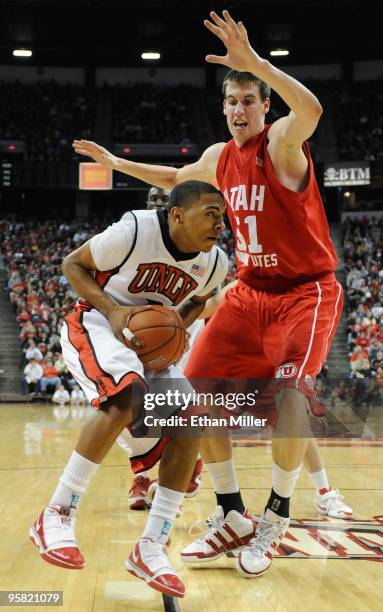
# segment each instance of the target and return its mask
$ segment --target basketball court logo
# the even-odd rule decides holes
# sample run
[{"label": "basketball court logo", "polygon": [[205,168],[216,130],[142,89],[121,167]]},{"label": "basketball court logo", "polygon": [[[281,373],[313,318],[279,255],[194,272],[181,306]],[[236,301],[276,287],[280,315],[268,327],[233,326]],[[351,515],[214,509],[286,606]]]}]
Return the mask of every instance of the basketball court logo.
[{"label": "basketball court logo", "polygon": [[377,516],[377,520],[349,520],[343,523],[335,523],[327,519],[319,521],[302,520],[292,521],[288,530],[278,548],[276,556],[281,558],[342,559],[357,559],[383,561],[383,523]]},{"label": "basketball court logo", "polygon": [[278,371],[277,378],[290,378],[294,376],[296,374],[297,370],[296,366],[292,363],[288,363],[279,367]]},{"label": "basketball court logo", "polygon": [[[278,558],[295,559],[368,560],[378,562],[383,562],[383,522],[382,517],[375,517],[371,520],[349,520],[335,523],[326,518],[317,521],[313,520],[292,520],[288,529],[282,541],[277,548],[275,556]],[[236,556],[235,552],[231,552],[226,555],[232,557]],[[254,517],[257,521],[259,517]]]}]

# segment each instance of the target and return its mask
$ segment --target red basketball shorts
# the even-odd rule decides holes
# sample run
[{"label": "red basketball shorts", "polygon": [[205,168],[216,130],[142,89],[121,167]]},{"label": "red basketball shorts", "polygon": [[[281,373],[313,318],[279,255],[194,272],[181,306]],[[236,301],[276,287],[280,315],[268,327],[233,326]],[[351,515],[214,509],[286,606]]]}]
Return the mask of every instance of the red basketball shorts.
[{"label": "red basketball shorts", "polygon": [[[307,395],[328,354],[341,314],[343,303],[343,289],[334,276],[300,285],[282,294],[275,294],[255,290],[241,282],[227,292],[224,301],[202,332],[192,350],[185,372],[189,379],[223,378],[270,379],[280,379],[286,383],[290,381]],[[300,381],[306,381],[306,385],[299,385]]]}]

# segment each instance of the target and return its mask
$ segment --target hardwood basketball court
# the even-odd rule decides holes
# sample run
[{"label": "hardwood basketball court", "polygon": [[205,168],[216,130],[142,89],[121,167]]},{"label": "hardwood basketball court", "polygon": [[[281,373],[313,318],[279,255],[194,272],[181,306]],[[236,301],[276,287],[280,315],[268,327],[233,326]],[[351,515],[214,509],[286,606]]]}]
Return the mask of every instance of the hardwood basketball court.
[{"label": "hardwood basketball court", "polygon": [[[215,500],[208,475],[204,470],[202,489],[196,497],[185,501],[183,516],[177,520],[172,536],[170,557],[187,589],[185,599],[163,601],[162,596],[126,572],[123,562],[141,533],[147,513],[128,510],[128,492],[132,478],[127,456],[116,444],[94,477],[81,503],[76,531],[87,565],[80,571],[60,569],[44,562],[28,538],[28,530],[42,508],[46,505],[74,445],[79,431],[91,409],[52,406],[48,404],[1,404],[2,452],[0,466],[1,501],[0,506],[1,571],[0,591],[63,591],[64,605],[58,609],[73,612],[155,610],[240,612],[259,608],[266,612],[362,610],[381,610],[381,586],[383,551],[383,533],[382,440],[332,440],[320,442],[331,485],[339,488],[354,511],[353,521],[324,520],[316,511],[315,493],[310,480],[303,469],[292,500],[292,517],[305,521],[293,522],[284,540],[280,558],[276,558],[270,571],[257,580],[247,580],[237,573],[229,557],[204,565],[184,565],[177,554],[191,540],[188,531],[191,525],[204,520],[214,511]],[[244,499],[253,513],[260,514],[269,494],[271,478],[271,451],[269,442],[236,440],[234,455]],[[32,611],[42,608],[28,606]]]}]

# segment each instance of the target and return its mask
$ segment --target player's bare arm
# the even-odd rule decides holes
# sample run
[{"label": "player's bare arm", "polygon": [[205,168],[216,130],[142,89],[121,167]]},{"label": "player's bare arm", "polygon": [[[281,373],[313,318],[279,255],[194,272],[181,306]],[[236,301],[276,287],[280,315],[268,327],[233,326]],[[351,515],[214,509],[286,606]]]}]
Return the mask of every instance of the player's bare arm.
[{"label": "player's bare arm", "polygon": [[217,143],[209,147],[204,152],[198,161],[180,168],[174,168],[169,166],[155,165],[135,162],[115,156],[105,148],[98,144],[92,141],[82,140],[74,140],[72,145],[76,153],[92,158],[95,161],[107,167],[124,173],[157,187],[167,189],[171,189],[177,184],[189,180],[199,180],[210,183],[217,187],[216,178],[216,169],[218,158],[226,143]]},{"label": "player's bare arm", "polygon": [[229,290],[236,285],[238,281],[234,280],[226,285],[217,293],[208,299],[207,299],[205,303],[204,308],[201,312],[198,317],[200,319],[206,319],[210,318],[214,315],[221,303],[222,303],[227,292]]},{"label": "player's bare arm", "polygon": [[[127,325],[127,317],[144,308],[143,306],[137,307],[120,306],[110,299],[97,283],[92,274],[97,269],[90,250],[90,241],[87,242],[69,254],[64,260],[62,266],[62,270],[71,285],[78,295],[87,301],[107,318],[115,335],[120,341],[125,343],[126,340],[122,331]],[[134,336],[128,340],[135,346],[140,346],[139,342]]]},{"label": "player's bare arm", "polygon": [[227,52],[225,56],[207,55],[205,60],[211,63],[219,63],[236,70],[251,72],[267,83],[284,101],[291,110],[288,116],[275,122],[269,132],[269,151],[274,167],[298,177],[305,174],[307,167],[307,161],[302,150],[302,143],[311,136],[315,130],[322,112],[322,107],[315,95],[295,79],[275,67],[267,60],[261,58],[251,46],[248,37],[246,29],[242,22],[235,23],[228,11],[223,11],[223,19],[214,12],[210,13],[212,21],[205,20],[205,26],[223,42]]},{"label": "player's bare arm", "polygon": [[204,296],[194,296],[185,303],[178,311],[183,321],[185,328],[188,328],[196,319],[200,318],[200,314],[205,309],[206,301],[211,297],[212,293],[210,292]]}]

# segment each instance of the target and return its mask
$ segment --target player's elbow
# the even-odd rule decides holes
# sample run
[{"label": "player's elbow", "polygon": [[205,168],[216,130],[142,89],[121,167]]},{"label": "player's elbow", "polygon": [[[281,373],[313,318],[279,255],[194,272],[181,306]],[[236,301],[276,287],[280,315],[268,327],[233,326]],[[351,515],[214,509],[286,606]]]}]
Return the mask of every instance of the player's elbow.
[{"label": "player's elbow", "polygon": [[62,262],[61,266],[61,270],[64,275],[65,275],[66,272],[69,264],[68,258],[70,257],[68,256],[66,256]]},{"label": "player's elbow", "polygon": [[318,120],[320,118],[323,113],[323,108],[319,101],[317,101],[316,109],[317,109],[316,111],[318,116]]},{"label": "player's elbow", "polygon": [[61,267],[62,273],[68,278],[75,262],[74,260],[73,253],[71,253],[66,256],[62,262]]},{"label": "player's elbow", "polygon": [[315,99],[312,104],[310,110],[311,115],[316,122],[318,122],[320,118],[323,113],[323,108],[318,99],[315,98]]}]

